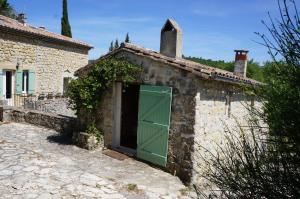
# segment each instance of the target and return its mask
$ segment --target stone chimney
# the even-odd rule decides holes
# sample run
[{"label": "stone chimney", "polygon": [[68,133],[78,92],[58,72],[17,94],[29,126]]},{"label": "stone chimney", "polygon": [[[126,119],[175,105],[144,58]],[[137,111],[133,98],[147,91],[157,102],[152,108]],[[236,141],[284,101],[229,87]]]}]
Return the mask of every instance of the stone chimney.
[{"label": "stone chimney", "polygon": [[24,26],[26,24],[26,20],[27,18],[25,14],[23,13],[19,13],[21,14],[18,14],[17,18],[18,22],[22,23]]},{"label": "stone chimney", "polygon": [[161,31],[160,51],[160,53],[173,58],[182,58],[182,32],[179,26],[175,21],[171,19],[167,19],[167,20],[163,27]]},{"label": "stone chimney", "polygon": [[236,55],[235,56],[234,73],[236,75],[242,77],[246,77],[247,67],[247,53],[250,51],[244,50],[235,50]]}]

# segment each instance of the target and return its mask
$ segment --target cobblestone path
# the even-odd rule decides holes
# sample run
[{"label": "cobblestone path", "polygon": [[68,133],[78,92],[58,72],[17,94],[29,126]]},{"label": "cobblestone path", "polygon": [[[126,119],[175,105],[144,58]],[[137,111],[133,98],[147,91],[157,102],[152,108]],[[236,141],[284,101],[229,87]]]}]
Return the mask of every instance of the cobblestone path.
[{"label": "cobblestone path", "polygon": [[182,184],[178,178],[141,162],[130,159],[126,159],[122,161],[114,159],[102,154],[100,150],[92,151],[88,151],[74,146],[67,142],[61,143],[62,139],[57,132],[42,128],[24,124],[11,123],[9,124],[0,124],[0,198],[7,198],[111,198],[130,198],[134,199],[147,198],[190,198],[186,193],[186,189]]}]

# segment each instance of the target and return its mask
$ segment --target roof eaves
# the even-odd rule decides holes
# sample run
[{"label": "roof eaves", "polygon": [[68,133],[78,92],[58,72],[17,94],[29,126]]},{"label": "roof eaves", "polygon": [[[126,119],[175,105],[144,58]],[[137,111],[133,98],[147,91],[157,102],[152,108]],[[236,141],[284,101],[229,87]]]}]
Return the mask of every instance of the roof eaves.
[{"label": "roof eaves", "polygon": [[[26,25],[26,30],[19,27],[22,26],[16,20],[7,18],[7,17],[0,15],[0,29],[7,32],[12,33],[22,33],[23,35],[30,36],[35,36],[45,40],[58,42],[76,46],[83,48],[90,49],[94,48],[93,47],[86,43],[69,38],[63,39],[65,38],[58,38],[64,36],[60,35],[44,30],[41,30],[36,27],[30,26],[31,25]],[[40,33],[37,31],[42,31],[42,33]],[[1,19],[3,20],[5,21],[1,21]]]},{"label": "roof eaves", "polygon": [[[122,43],[120,48],[114,50],[100,57],[96,62],[100,60],[108,57],[112,55],[121,51],[126,51],[143,57],[147,57],[153,60],[174,66],[174,67],[185,70],[205,79],[220,81],[226,82],[230,82],[236,84],[262,85],[262,83],[248,78],[244,78],[231,74],[231,72],[219,69],[194,62],[187,60],[178,60],[171,58],[167,57],[149,49],[139,47],[135,45],[126,43]],[[94,62],[80,69],[75,72],[76,75],[80,75],[83,71],[87,71],[95,62]]]}]

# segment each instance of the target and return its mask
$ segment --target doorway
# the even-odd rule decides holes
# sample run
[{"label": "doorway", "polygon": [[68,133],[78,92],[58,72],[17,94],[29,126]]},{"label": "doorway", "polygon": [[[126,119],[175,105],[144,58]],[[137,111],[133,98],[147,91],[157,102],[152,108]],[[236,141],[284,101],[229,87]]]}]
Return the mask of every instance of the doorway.
[{"label": "doorway", "polygon": [[130,84],[132,85],[122,86],[122,90],[121,115],[121,129],[120,144],[121,146],[136,150],[137,146],[137,139],[138,117],[139,95],[140,86],[138,85]]},{"label": "doorway", "polygon": [[13,90],[14,84],[13,86],[14,78],[13,71],[8,70],[4,70],[3,73],[3,91],[4,101],[5,105],[13,106]]},{"label": "doorway", "polygon": [[5,84],[6,84],[5,89],[6,93],[5,91],[5,98],[7,99],[11,99],[12,97],[12,71],[6,71],[5,73],[5,77],[6,81]]}]

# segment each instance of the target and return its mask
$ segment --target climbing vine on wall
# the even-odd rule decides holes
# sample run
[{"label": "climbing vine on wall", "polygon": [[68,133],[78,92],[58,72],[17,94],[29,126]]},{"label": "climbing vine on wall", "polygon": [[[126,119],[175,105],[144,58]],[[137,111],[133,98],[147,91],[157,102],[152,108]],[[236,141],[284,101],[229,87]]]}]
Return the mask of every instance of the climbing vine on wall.
[{"label": "climbing vine on wall", "polygon": [[103,59],[95,63],[92,68],[87,74],[80,77],[71,81],[68,88],[67,95],[70,99],[70,104],[72,109],[76,111],[77,115],[80,110],[84,110],[90,112],[94,111],[101,100],[104,92],[111,86],[113,82],[117,80],[121,80],[126,84],[137,80],[141,71],[141,67],[136,65],[132,64],[124,58],[116,58],[111,58]]}]

